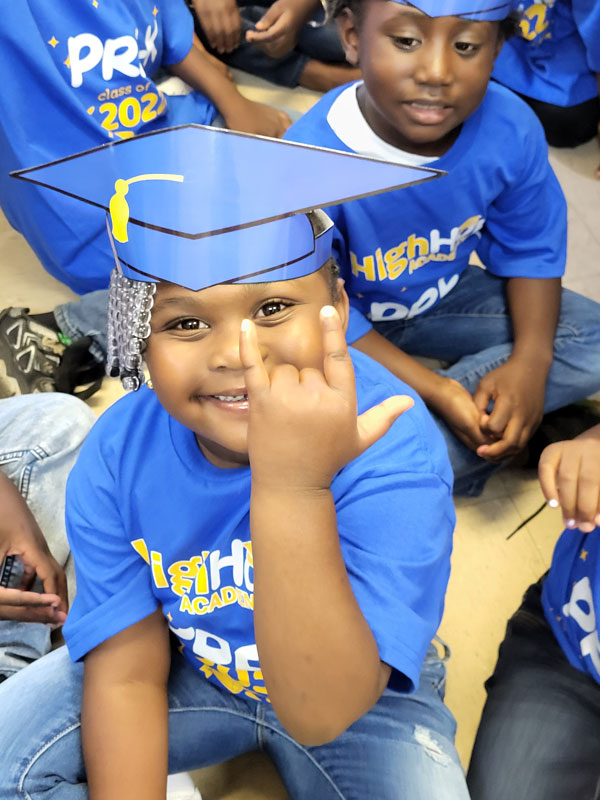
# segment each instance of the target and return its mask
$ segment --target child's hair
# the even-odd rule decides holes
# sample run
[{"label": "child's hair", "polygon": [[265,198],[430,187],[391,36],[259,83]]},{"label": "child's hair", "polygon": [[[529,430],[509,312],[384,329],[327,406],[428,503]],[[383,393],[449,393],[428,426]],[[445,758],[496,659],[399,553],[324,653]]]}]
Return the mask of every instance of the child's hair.
[{"label": "child's hair", "polygon": [[[120,377],[124,390],[135,391],[141,387],[145,381],[143,366],[143,356],[151,330],[150,321],[157,283],[139,281],[125,277],[115,266],[111,275],[108,306],[108,323],[107,374],[113,377]],[[320,269],[326,270],[332,301],[336,302],[339,296],[337,279],[339,275],[339,269],[332,257]],[[323,211],[317,209],[306,213],[312,225],[315,238],[325,231],[331,222]]]},{"label": "child's hair", "polygon": [[[327,19],[332,20],[341,15],[347,9],[351,11],[356,19],[360,22],[362,13],[368,0],[326,0]],[[505,40],[517,34],[519,27],[519,15],[515,12],[511,12],[511,14],[499,22],[499,33],[502,39]]]}]

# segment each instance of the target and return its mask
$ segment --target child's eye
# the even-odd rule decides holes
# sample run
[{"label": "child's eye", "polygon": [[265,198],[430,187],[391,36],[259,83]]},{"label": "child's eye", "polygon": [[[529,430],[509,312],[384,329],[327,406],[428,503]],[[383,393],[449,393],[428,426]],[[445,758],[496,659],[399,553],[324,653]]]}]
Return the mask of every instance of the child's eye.
[{"label": "child's eye", "polygon": [[268,317],[279,313],[289,307],[290,304],[280,300],[269,300],[260,307],[256,315],[258,317]]},{"label": "child's eye", "polygon": [[473,55],[480,50],[480,45],[467,42],[458,42],[455,44],[455,48],[459,53],[467,55]]},{"label": "child's eye", "polygon": [[421,41],[413,37],[407,36],[403,37],[395,36],[391,38],[398,49],[406,50],[410,50],[415,48]]},{"label": "child's eye", "polygon": [[167,327],[171,330],[188,331],[194,331],[208,328],[208,325],[199,319],[195,318],[183,318],[174,321]]}]

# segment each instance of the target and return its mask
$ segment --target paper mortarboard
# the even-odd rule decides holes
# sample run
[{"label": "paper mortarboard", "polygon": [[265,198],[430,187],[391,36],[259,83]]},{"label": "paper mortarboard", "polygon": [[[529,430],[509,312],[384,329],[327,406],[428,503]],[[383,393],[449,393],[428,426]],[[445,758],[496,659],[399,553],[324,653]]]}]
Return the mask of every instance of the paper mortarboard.
[{"label": "paper mortarboard", "polygon": [[457,16],[475,20],[488,21],[497,21],[506,18],[512,10],[514,0],[506,2],[499,0],[410,0],[395,0],[401,4],[413,6],[430,17]]},{"label": "paper mortarboard", "polygon": [[109,144],[47,164],[14,172],[13,176],[60,192],[105,210],[118,265],[125,276],[142,281],[164,280],[195,290],[226,282],[276,281],[301,277],[320,268],[331,255],[332,227],[316,237],[305,211],[436,178],[444,173],[431,169],[406,166],[320,148],[197,125],[185,125]]}]

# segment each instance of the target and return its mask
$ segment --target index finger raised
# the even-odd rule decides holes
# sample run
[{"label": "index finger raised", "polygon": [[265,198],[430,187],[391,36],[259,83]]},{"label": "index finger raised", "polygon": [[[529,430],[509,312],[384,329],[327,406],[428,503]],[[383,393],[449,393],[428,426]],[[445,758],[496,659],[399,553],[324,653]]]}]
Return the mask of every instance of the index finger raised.
[{"label": "index finger raised", "polygon": [[260,392],[270,386],[270,380],[261,355],[256,334],[256,330],[254,325],[251,320],[245,319],[241,322],[239,347],[241,364],[244,370],[246,387],[249,396],[254,393]]},{"label": "index finger raised", "polygon": [[322,329],[324,362],[324,373],[328,386],[341,392],[355,391],[354,368],[348,350],[344,332],[338,312],[333,306],[324,306],[320,311]]}]

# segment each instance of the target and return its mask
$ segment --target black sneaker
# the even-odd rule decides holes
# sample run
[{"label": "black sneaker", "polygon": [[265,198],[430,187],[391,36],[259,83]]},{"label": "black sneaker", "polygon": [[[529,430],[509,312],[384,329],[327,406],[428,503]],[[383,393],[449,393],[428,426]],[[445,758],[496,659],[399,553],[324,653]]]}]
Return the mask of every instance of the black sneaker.
[{"label": "black sneaker", "polygon": [[[104,371],[103,365],[95,361],[89,352],[91,338],[85,337],[73,342],[62,334],[33,320],[28,314],[29,308],[10,307],[0,311],[0,398],[32,393],[57,391],[74,394],[85,400],[100,388]],[[80,392],[76,392],[76,386],[92,384]]]}]

